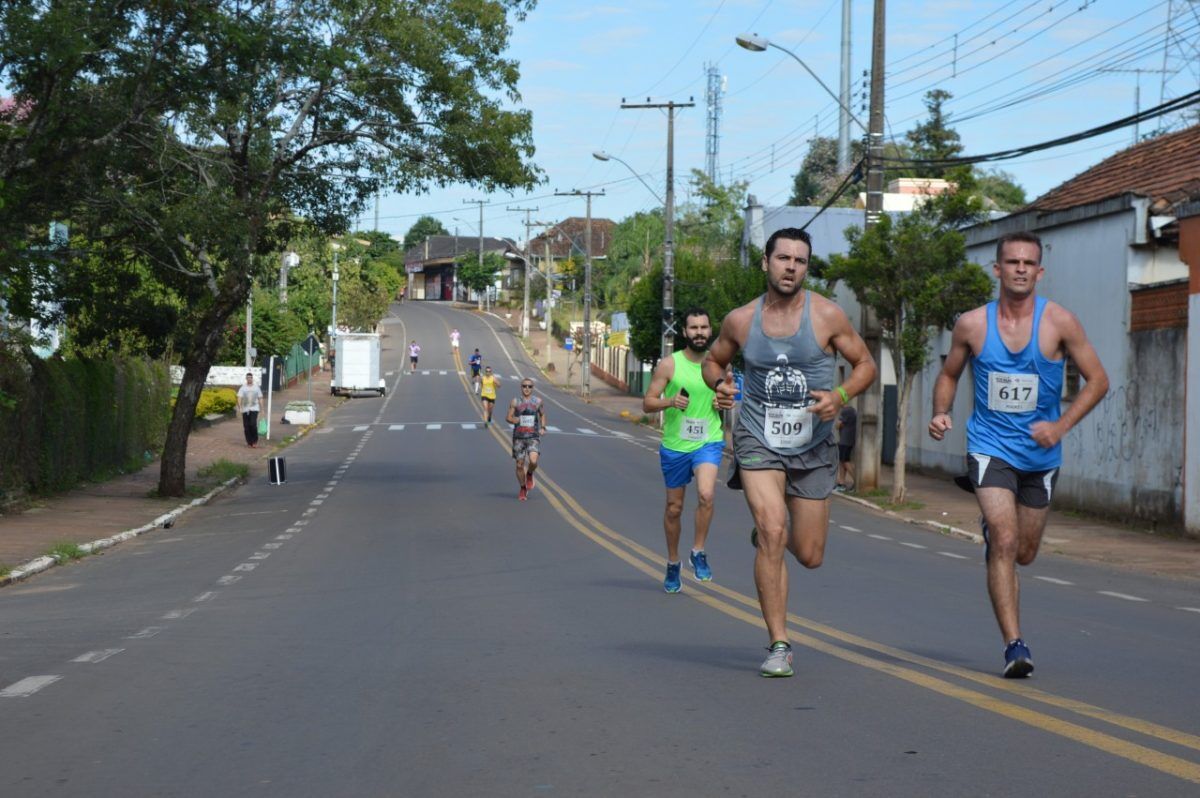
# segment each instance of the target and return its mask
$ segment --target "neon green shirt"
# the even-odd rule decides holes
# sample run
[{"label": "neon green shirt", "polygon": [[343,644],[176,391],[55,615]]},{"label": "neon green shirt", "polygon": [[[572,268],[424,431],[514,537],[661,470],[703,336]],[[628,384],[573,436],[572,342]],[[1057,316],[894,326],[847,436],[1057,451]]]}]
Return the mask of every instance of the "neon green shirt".
[{"label": "neon green shirt", "polygon": [[683,388],[687,390],[689,405],[685,411],[673,407],[664,410],[664,424],[662,444],[665,448],[678,452],[692,452],[709,443],[724,441],[720,417],[713,407],[715,392],[703,382],[700,363],[691,362],[683,350],[673,353],[674,373],[663,394],[665,398],[675,397]]}]

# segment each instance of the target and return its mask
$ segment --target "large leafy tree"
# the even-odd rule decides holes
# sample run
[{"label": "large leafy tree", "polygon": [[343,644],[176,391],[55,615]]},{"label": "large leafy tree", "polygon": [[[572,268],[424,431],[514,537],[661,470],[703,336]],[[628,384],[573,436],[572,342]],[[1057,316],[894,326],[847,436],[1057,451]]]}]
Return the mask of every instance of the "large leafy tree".
[{"label": "large leafy tree", "polygon": [[[949,120],[943,108],[944,104],[952,98],[952,94],[942,89],[935,89],[926,93],[924,100],[928,113],[928,118],[918,124],[906,134],[911,150],[911,157],[916,160],[941,160],[957,157],[964,151],[959,134],[949,126]],[[941,178],[945,176],[946,167],[934,165],[916,165],[913,171],[917,177]]]},{"label": "large leafy tree", "polygon": [[405,235],[403,243],[403,248],[405,252],[424,241],[428,236],[437,235],[446,235],[449,233],[440,221],[434,217],[425,215],[418,218]]},{"label": "large leafy tree", "polygon": [[[166,496],[183,494],[187,438],[196,401],[230,318],[244,305],[261,256],[278,252],[297,232],[287,220],[298,214],[323,233],[341,232],[381,186],[404,192],[461,180],[485,190],[531,186],[535,181],[529,113],[505,108],[517,100],[518,65],[503,57],[513,17],[520,18],[533,0],[309,0],[96,3],[113,14],[72,15],[87,3],[46,4],[29,0],[7,6],[2,52],[11,38],[22,46],[2,66],[20,111],[2,117],[0,139],[26,163],[46,156],[33,139],[47,130],[27,120],[45,117],[69,133],[72,120],[97,108],[106,123],[72,137],[81,145],[60,154],[76,200],[46,211],[67,212],[93,235],[128,241],[169,281],[181,282],[195,312],[183,354],[185,371],[164,448],[158,491]],[[22,181],[21,196],[33,196],[44,184],[29,170],[7,170],[0,179]],[[97,162],[81,156],[95,151],[105,156]]]},{"label": "large leafy tree", "polygon": [[[957,230],[963,222],[979,214],[979,203],[968,188],[938,197],[896,220],[885,214],[876,225],[865,231],[855,226],[846,230],[849,254],[833,256],[824,276],[832,283],[844,280],[862,304],[872,308],[879,318],[883,340],[894,354],[899,378],[898,423],[892,502],[903,502],[906,491],[905,474],[908,412],[914,379],[930,361],[933,339],[941,330],[951,328],[958,315],[985,302],[992,291],[992,281],[981,267],[967,261],[964,235]],[[958,178],[969,184],[969,176],[959,174]]]}]

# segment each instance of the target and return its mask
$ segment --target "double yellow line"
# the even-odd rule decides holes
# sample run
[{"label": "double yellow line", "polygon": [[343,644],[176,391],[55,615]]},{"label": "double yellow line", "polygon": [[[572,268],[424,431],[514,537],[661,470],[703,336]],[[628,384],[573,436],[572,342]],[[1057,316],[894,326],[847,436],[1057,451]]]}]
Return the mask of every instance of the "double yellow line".
[{"label": "double yellow line", "polygon": [[[1200,753],[1200,736],[1029,687],[1027,682],[1008,681],[898,649],[789,613],[787,617],[792,644],[803,646],[1059,736],[1192,783],[1200,784],[1200,763],[1134,743],[1015,702],[1040,704]],[[662,554],[651,550],[600,522],[539,467],[538,485],[555,511],[575,530],[656,582],[661,579]],[[683,595],[758,629],[764,628],[757,599],[712,582],[700,582],[689,577],[689,590]],[[453,353],[464,392],[474,401],[474,394],[465,376],[457,350]],[[511,445],[495,425],[489,429],[494,439],[508,452]],[[964,686],[962,682],[987,688],[991,694]]]}]

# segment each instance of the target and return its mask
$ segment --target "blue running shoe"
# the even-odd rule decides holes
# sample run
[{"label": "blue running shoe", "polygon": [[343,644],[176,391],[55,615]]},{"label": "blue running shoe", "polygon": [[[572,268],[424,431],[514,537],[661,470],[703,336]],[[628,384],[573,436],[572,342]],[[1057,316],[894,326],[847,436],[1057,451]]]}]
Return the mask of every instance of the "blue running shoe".
[{"label": "blue running shoe", "polygon": [[985,563],[989,561],[990,557],[990,551],[989,528],[985,517],[980,515],[980,526],[985,547]]},{"label": "blue running shoe", "polygon": [[1009,642],[1005,649],[1005,667],[1003,673],[1004,678],[1026,678],[1034,669],[1030,651],[1022,639],[1018,638]]},{"label": "blue running shoe", "polygon": [[707,562],[706,551],[690,552],[689,558],[690,564],[694,572],[696,579],[700,581],[712,581],[712,572]]},{"label": "blue running shoe", "polygon": [[681,589],[681,563],[667,563],[666,574],[663,585],[665,592],[670,593],[678,593]]}]

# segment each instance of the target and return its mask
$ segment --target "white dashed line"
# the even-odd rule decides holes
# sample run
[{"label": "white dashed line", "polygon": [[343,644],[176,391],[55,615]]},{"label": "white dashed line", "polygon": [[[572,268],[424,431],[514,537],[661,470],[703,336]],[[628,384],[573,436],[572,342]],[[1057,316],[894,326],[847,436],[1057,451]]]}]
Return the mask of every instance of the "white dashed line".
[{"label": "white dashed line", "polygon": [[214,591],[207,591],[192,599],[193,602],[198,603],[204,602],[210,600],[218,594]]},{"label": "white dashed line", "polygon": [[926,549],[927,547],[923,545],[909,542],[905,542],[901,541],[899,544],[903,546],[915,549]]},{"label": "white dashed line", "polygon": [[354,432],[361,432],[365,431],[369,429],[369,425],[355,425],[352,430]]},{"label": "white dashed line", "polygon": [[388,428],[389,431],[400,431],[404,430],[405,426],[404,424],[391,424]]},{"label": "white dashed line", "polygon": [[303,516],[307,516],[315,514],[317,512],[316,508],[310,507],[303,512]]},{"label": "white dashed line", "polygon": [[81,663],[98,663],[124,651],[126,649],[119,648],[115,649],[108,649],[92,651],[88,652],[73,659],[72,662]]},{"label": "white dashed line", "polygon": [[126,639],[148,639],[153,637],[163,630],[163,627],[153,626],[152,627],[148,627],[126,637]]},{"label": "white dashed line", "polygon": [[887,536],[871,533],[867,536],[873,539],[885,541],[889,541],[893,539]]},{"label": "white dashed line", "polygon": [[276,550],[282,547],[283,543],[279,542],[269,542],[263,544],[263,548],[268,549]]},{"label": "white dashed line", "polygon": [[295,533],[284,533],[276,536],[276,540],[280,541],[284,541],[293,539]]},{"label": "white dashed line", "polygon": [[475,430],[477,427],[477,425],[472,423],[464,423],[460,425],[463,430]]},{"label": "white dashed line", "polygon": [[217,580],[218,584],[225,586],[232,584],[241,579],[242,577],[238,575],[225,575]]},{"label": "white dashed line", "polygon": [[185,618],[189,615],[196,611],[196,608],[188,608],[186,609],[169,611],[163,615],[163,620],[177,620]]},{"label": "white dashed line", "polygon": [[234,567],[233,571],[239,571],[246,572],[254,570],[257,566],[257,563],[242,563]]},{"label": "white dashed line", "polygon": [[298,527],[302,527],[308,525],[309,521],[307,520],[299,520],[294,523],[293,527],[296,529],[290,528],[284,531],[299,531]]},{"label": "white dashed line", "polygon": [[633,436],[628,433],[617,431],[613,431],[613,435],[623,438],[632,438]]},{"label": "white dashed line", "polygon": [[441,375],[443,376],[448,374],[449,373],[445,370],[439,370],[439,375]]},{"label": "white dashed line", "polygon": [[560,432],[562,431],[559,427],[553,426],[548,426],[547,429],[548,432]]},{"label": "white dashed line", "polygon": [[325,500],[321,499],[314,499],[314,500],[310,502],[310,506],[319,506],[323,504]]},{"label": "white dashed line", "polygon": [[1190,607],[1180,606],[1175,608],[1177,609],[1188,612],[1196,613],[1200,613],[1200,608],[1194,607]]},{"label": "white dashed line", "polygon": [[955,553],[940,551],[936,554],[947,557],[957,559],[968,559],[966,556]]},{"label": "white dashed line", "polygon": [[49,685],[61,679],[61,675],[44,675],[24,678],[0,691],[0,698],[19,698],[28,697]]},{"label": "white dashed line", "polygon": [[1035,579],[1059,585],[1068,586],[1072,586],[1075,584],[1069,581],[1051,577],[1043,576],[1034,576]]},{"label": "white dashed line", "polygon": [[327,492],[316,495],[316,499],[323,500],[328,499],[330,495],[328,492]]},{"label": "white dashed line", "polygon": [[250,556],[250,560],[264,560],[269,557],[271,553],[266,551],[259,551]]},{"label": "white dashed line", "polygon": [[577,428],[577,431],[582,434],[589,435],[599,435],[596,431],[586,428]]},{"label": "white dashed line", "polygon": [[443,427],[439,422],[434,424],[426,424],[426,430],[439,430]]},{"label": "white dashed line", "polygon": [[844,530],[858,533],[863,531],[859,529],[851,526],[844,525],[840,525],[840,528],[844,529]]},{"label": "white dashed line", "polygon": [[1097,591],[1100,595],[1104,595],[1123,600],[1135,602],[1148,602],[1149,600],[1144,598],[1112,591]]}]

